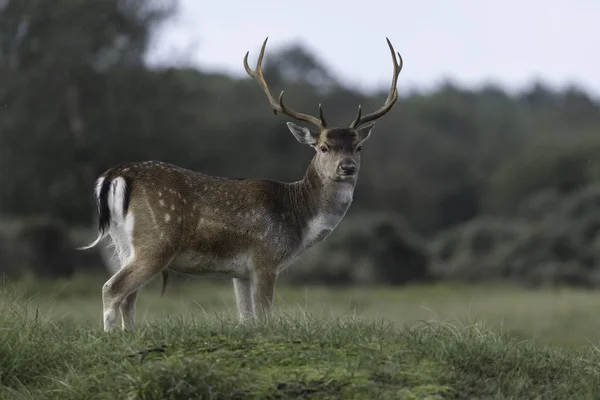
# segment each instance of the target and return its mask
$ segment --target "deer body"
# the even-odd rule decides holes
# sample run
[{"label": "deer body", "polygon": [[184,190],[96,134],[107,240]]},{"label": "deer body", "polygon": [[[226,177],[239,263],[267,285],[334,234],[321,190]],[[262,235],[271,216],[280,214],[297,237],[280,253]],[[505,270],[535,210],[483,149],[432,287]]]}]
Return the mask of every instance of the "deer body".
[{"label": "deer body", "polygon": [[318,132],[287,122],[288,128],[300,143],[312,146],[316,152],[302,180],[289,183],[263,179],[233,179],[206,175],[166,163],[151,161],[125,164],[108,170],[97,179],[96,198],[99,210],[99,237],[84,249],[94,247],[106,234],[112,239],[121,267],[103,286],[104,328],[107,332],[115,327],[118,310],[122,311],[122,329],[133,329],[137,294],[143,285],[161,272],[165,281],[167,269],[194,275],[216,274],[233,279],[239,318],[267,315],[272,303],[277,275],[304,252],[328,236],[343,218],[351,204],[360,164],[360,151],[363,143],[370,135],[374,123],[359,127],[361,123],[368,122],[386,113],[397,98],[395,84],[399,69],[393,49],[388,41],[394,60],[395,78],[386,104],[379,110],[361,118],[360,108],[356,119],[349,128],[327,128],[320,108],[320,119],[296,112],[284,107],[281,94],[277,105],[271,97],[260,68],[266,43],[265,39],[255,72],[249,69],[246,56],[244,63],[249,74],[256,79],[265,92],[274,110],[319,126]]},{"label": "deer body", "polygon": [[[287,183],[268,180],[239,180],[207,176],[166,163],[148,162],[126,165],[107,171],[106,176],[112,176],[112,189],[116,191],[123,181],[131,182],[127,188],[131,193],[124,221],[115,220],[115,231],[111,228],[108,234],[117,242],[131,234],[130,246],[140,247],[146,244],[162,248],[168,258],[177,259],[178,271],[191,274],[213,273],[243,279],[249,278],[251,270],[248,265],[255,258],[283,267],[335,228],[351,204],[354,187],[354,182],[334,183],[322,182],[316,177],[306,177],[299,182]],[[119,204],[111,204],[112,209],[117,209]],[[111,196],[116,201],[121,201],[118,196]],[[118,213],[113,218],[124,218]],[[169,182],[168,187],[160,181]],[[129,228],[126,221],[132,221]]]}]

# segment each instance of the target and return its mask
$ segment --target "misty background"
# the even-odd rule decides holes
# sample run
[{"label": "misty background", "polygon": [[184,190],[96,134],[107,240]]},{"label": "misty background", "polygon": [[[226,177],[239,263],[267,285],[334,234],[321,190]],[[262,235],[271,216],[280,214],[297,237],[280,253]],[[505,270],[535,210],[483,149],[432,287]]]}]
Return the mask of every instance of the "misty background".
[{"label": "misty background", "polygon": [[600,54],[596,51],[599,29],[593,19],[600,11],[600,4],[590,1],[479,2],[463,0],[451,4],[371,1],[367,4],[350,1],[336,4],[307,0],[293,5],[269,0],[262,3],[122,0],[0,0],[0,271],[11,279],[27,276],[49,279],[105,269],[109,252],[79,252],[73,249],[95,238],[97,216],[92,194],[94,178],[117,163],[140,160],[161,160],[210,174],[234,177],[259,177],[289,181],[301,179],[313,151],[297,143],[285,126],[286,117],[273,115],[259,86],[246,75],[241,61],[248,50],[253,66],[263,40],[269,38],[263,69],[273,93],[285,89],[287,105],[313,115],[321,101],[330,124],[348,124],[355,116],[358,104],[368,112],[384,104],[393,70],[384,37],[388,36],[405,61],[398,82],[400,98],[392,110],[378,121],[365,149],[353,206],[335,232],[286,271],[282,277],[292,283],[352,284],[405,283],[442,280],[507,281],[529,286],[558,285],[597,287],[600,283],[600,123]]}]

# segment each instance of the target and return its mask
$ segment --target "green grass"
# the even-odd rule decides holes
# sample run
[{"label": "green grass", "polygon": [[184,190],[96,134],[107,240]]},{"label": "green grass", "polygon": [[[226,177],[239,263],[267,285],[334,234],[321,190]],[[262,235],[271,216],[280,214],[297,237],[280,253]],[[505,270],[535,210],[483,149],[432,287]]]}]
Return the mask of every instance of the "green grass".
[{"label": "green grass", "polygon": [[594,345],[598,340],[600,293],[569,290],[555,291],[530,291],[498,286],[481,287],[444,285],[398,288],[293,288],[279,285],[273,319],[265,324],[238,325],[235,316],[232,288],[219,282],[196,279],[168,287],[166,296],[161,299],[157,282],[150,283],[138,300],[137,331],[106,334],[101,330],[100,278],[77,277],[71,282],[5,284],[0,294],[0,398],[105,399],[186,399],[190,398],[223,399],[352,398],[361,399],[447,399],[493,398],[600,399],[600,352]]}]

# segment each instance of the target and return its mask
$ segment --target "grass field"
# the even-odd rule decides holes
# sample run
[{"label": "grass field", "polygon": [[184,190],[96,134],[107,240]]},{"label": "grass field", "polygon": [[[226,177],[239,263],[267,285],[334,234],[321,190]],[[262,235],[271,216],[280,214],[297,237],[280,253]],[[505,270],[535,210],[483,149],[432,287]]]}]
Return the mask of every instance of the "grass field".
[{"label": "grass field", "polygon": [[499,286],[434,285],[397,288],[370,288],[278,287],[274,319],[265,324],[240,326],[237,322],[231,285],[222,281],[194,279],[169,286],[161,299],[158,281],[147,285],[138,301],[137,330],[107,334],[101,331],[101,277],[80,276],[68,282],[4,284],[0,296],[0,398],[111,399],[188,399],[362,398],[469,399],[495,398],[600,399],[600,304],[600,292],[545,290],[535,291]]}]

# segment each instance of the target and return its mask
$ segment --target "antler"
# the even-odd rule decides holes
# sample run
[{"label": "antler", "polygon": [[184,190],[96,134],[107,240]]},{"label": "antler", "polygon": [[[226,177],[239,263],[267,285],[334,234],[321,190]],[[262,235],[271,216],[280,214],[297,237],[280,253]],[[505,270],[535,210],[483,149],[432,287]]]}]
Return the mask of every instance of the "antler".
[{"label": "antler", "polygon": [[255,71],[251,70],[248,64],[248,58],[249,52],[247,52],[244,58],[244,66],[246,71],[259,85],[266,95],[275,114],[282,113],[295,119],[307,122],[317,126],[320,130],[326,128],[326,122],[324,118],[321,104],[319,104],[319,112],[320,118],[297,112],[285,106],[283,102],[283,91],[280,93],[278,102],[275,101],[271,94],[262,72],[262,61],[264,56],[265,48],[268,40],[268,36],[263,43],[258,59]]},{"label": "antler", "polygon": [[397,87],[396,87],[399,74],[403,66],[403,60],[399,52],[398,54],[399,59],[399,63],[396,57],[396,53],[389,39],[386,38],[388,45],[390,49],[394,65],[394,73],[390,90],[387,98],[383,106],[379,109],[361,118],[361,108],[359,104],[357,118],[351,123],[350,127],[355,128],[362,124],[375,120],[386,114],[392,107],[396,101],[398,97]]}]

